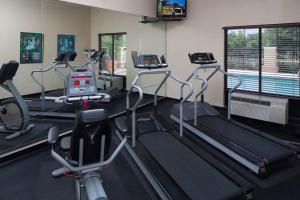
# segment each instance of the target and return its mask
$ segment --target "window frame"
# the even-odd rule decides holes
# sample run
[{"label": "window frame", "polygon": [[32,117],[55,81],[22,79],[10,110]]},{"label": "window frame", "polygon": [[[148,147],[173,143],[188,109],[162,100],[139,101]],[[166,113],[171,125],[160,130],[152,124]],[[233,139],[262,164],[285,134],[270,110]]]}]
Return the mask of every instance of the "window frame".
[{"label": "window frame", "polygon": [[[111,36],[112,38],[112,46],[114,50],[115,44],[114,46],[115,40],[114,41],[115,36],[117,36],[126,35],[127,37],[127,32],[114,32],[112,33],[99,33],[98,36],[98,46],[99,48],[97,49],[101,50],[102,48],[102,36]],[[118,77],[124,77],[124,75],[115,74],[115,64],[114,60],[115,56],[115,52],[113,50],[112,53],[112,75]],[[102,63],[99,63],[99,68],[101,64]],[[125,76],[126,78],[126,75]]]},{"label": "window frame", "polygon": [[[262,29],[267,28],[274,28],[295,27],[299,27],[300,29],[300,22],[296,22],[298,23],[289,23],[269,24],[253,25],[237,26],[233,26],[223,27],[224,33],[224,69],[227,73],[228,69],[228,62],[227,58],[228,54],[227,50],[228,44],[228,32],[229,30],[238,29],[258,29],[259,31],[259,91],[257,92],[253,91],[241,90],[237,89],[236,91],[240,92],[241,93],[251,94],[255,94],[273,97],[278,97],[291,99],[295,100],[300,101],[300,96],[291,96],[279,94],[275,94],[262,92]],[[224,78],[224,89],[225,105],[229,104],[228,103],[228,92],[230,88],[227,88],[227,75],[225,75]],[[300,68],[300,64],[299,62],[299,66]]]}]

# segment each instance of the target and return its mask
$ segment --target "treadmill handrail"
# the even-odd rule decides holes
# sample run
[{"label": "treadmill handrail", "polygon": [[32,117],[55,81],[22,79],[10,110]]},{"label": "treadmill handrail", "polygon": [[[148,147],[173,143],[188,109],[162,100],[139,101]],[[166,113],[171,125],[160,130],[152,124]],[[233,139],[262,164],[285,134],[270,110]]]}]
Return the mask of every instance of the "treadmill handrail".
[{"label": "treadmill handrail", "polygon": [[66,68],[67,69],[68,68],[72,71],[74,72],[75,71],[74,67],[73,67],[68,63],[66,63],[65,66],[56,66],[54,67],[56,75],[57,74],[63,81],[62,77],[64,77],[64,80],[66,78],[63,74],[59,69]]},{"label": "treadmill handrail", "polygon": [[31,76],[34,81],[42,88],[44,88],[44,87],[40,82],[35,76],[36,73],[44,73],[49,71],[58,65],[62,64],[66,64],[64,63],[54,63],[53,65],[44,70],[34,70],[31,72]]},{"label": "treadmill handrail", "polygon": [[[183,86],[182,88],[181,86],[180,99],[181,99],[180,106],[180,135],[182,138],[183,134],[183,105],[193,94],[193,88],[192,84],[186,81],[183,81],[178,78],[174,76],[171,75],[169,76],[178,82],[182,84],[180,85]],[[185,92],[183,92],[184,86],[189,86],[190,90],[189,94],[184,98],[183,97],[183,93]]]},{"label": "treadmill handrail", "polygon": [[[231,99],[232,93],[238,89],[242,84],[242,80],[240,76],[233,74],[231,74],[221,69],[221,65],[217,64],[206,64],[198,66],[188,78],[187,81],[190,81],[194,76],[194,78],[199,80],[198,71],[201,69],[216,69],[205,79],[207,80],[202,83],[200,92],[195,95],[194,102],[194,119],[194,124],[197,124],[197,115],[197,109],[198,103],[197,105],[198,98],[200,95],[201,97],[208,87],[208,82],[218,71],[225,75],[226,76],[234,76],[238,78],[239,80],[237,84],[232,88],[229,90],[228,95],[228,112],[227,119],[231,119]],[[207,84],[205,87],[205,82],[207,82]]]},{"label": "treadmill handrail", "polygon": [[54,64],[49,67],[48,68],[43,70],[44,69],[40,70],[33,70],[31,73],[31,78],[40,86],[42,95],[41,97],[42,103],[42,110],[46,109],[45,108],[45,88],[43,84],[35,77],[35,74],[39,73],[43,73],[42,74],[49,71],[54,68],[60,65],[67,64],[66,62],[54,62]]},{"label": "treadmill handrail", "polygon": [[132,93],[134,89],[137,89],[139,94],[139,98],[138,99],[131,110],[132,114],[132,119],[131,123],[132,129],[132,146],[135,147],[136,139],[136,119],[136,110],[141,103],[143,99],[143,92],[142,88],[137,85],[132,85],[130,89],[127,94],[126,99],[126,108],[127,112],[130,112],[130,99],[129,97],[131,93]]},{"label": "treadmill handrail", "polygon": [[[180,101],[181,99],[180,105],[180,109],[182,112],[180,112],[180,119],[183,119],[183,104],[186,101],[193,95],[193,88],[192,84],[186,81],[184,81],[180,79],[174,75],[171,74],[171,70],[167,69],[159,69],[155,70],[144,70],[139,72],[133,81],[131,87],[128,92],[127,95],[126,108],[128,112],[130,109],[129,96],[131,92],[132,92],[134,88],[138,90],[139,92],[139,98],[134,106],[131,110],[132,110],[132,146],[135,147],[136,135],[136,110],[142,101],[143,97],[143,90],[137,84],[141,77],[141,76],[146,75],[161,74],[165,74],[165,76],[155,91],[154,100],[154,105],[157,106],[157,99],[158,93],[169,77],[171,78],[180,84],[181,84],[181,96]],[[183,92],[184,86],[188,86],[190,89],[188,94],[184,99],[183,96]],[[180,125],[180,136],[184,135],[183,134],[183,120],[181,120],[182,122]]]},{"label": "treadmill handrail", "polygon": [[142,101],[143,99],[143,92],[141,88],[142,87],[140,87],[137,85],[132,85],[132,86],[128,92],[126,98],[126,108],[128,112],[130,109],[130,93],[132,93],[134,89],[138,90],[139,96],[138,100],[136,102],[132,108],[131,110],[136,110]]},{"label": "treadmill handrail", "polygon": [[242,84],[242,80],[240,76],[234,74],[230,74],[230,73],[223,71],[225,70],[220,69],[219,71],[220,71],[227,76],[234,76],[238,78],[239,80],[237,84],[232,88],[228,91],[228,112],[227,119],[231,120],[229,119],[231,119],[231,97],[233,92],[239,88]]},{"label": "treadmill handrail", "polygon": [[208,80],[200,77],[200,76],[196,74],[195,73],[194,78],[202,81],[203,82],[201,88],[200,92],[196,95],[195,94],[194,103],[194,124],[196,127],[198,118],[197,115],[198,117],[198,103],[197,105],[198,100],[197,102],[198,97],[202,95],[205,90],[206,92],[206,90],[208,86]]},{"label": "treadmill handrail", "polygon": [[[209,64],[205,65],[201,65],[196,68],[193,72],[186,80],[188,83],[193,77],[197,79],[195,76],[198,75],[198,71],[201,69],[213,69],[211,68],[215,69],[207,78],[207,82],[212,76],[213,78],[213,76],[216,72],[220,70],[220,65],[216,64]],[[201,95],[200,92],[196,95],[199,96]],[[183,87],[183,86],[184,85],[180,86]]]},{"label": "treadmill handrail", "polygon": [[[62,80],[64,84],[64,88],[66,88],[66,81],[67,77],[58,69],[66,68],[64,69],[68,69],[68,68],[73,72],[75,71],[74,67],[72,67],[68,62],[64,65],[66,66],[55,66],[54,69],[55,72],[58,77]],[[64,93],[65,96],[65,90],[63,91]]]}]

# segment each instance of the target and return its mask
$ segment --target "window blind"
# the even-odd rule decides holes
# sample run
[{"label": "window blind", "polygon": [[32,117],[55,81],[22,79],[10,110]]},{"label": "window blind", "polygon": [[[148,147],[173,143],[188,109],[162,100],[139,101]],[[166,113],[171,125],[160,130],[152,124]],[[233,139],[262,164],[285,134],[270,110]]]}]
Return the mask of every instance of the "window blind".
[{"label": "window blind", "polygon": [[[233,29],[227,30],[227,38],[225,50],[226,50],[227,60],[226,66],[229,74],[239,75],[242,79],[243,83],[239,90],[265,93],[279,95],[299,97],[300,95],[300,65],[299,61],[300,55],[300,26],[284,27],[273,26],[275,27],[245,28]],[[238,79],[232,76],[227,76],[227,88],[232,88],[237,83]]]},{"label": "window blind", "polygon": [[276,28],[262,28],[262,64],[262,85],[261,85],[263,93],[267,93],[283,95],[292,96],[299,96],[299,77],[300,73],[299,58],[300,39],[299,34],[299,27],[280,27]]}]

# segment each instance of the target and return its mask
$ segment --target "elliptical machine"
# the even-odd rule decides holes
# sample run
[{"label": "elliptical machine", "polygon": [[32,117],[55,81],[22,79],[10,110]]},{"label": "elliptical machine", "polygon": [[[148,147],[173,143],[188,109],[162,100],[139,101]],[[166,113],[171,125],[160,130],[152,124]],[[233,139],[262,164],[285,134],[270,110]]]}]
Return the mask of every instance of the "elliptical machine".
[{"label": "elliptical machine", "polygon": [[14,98],[11,98],[1,101],[0,106],[0,121],[1,123],[0,128],[0,132],[10,133],[6,138],[7,140],[15,138],[31,131],[36,125],[29,123],[29,113],[27,105],[12,81],[19,67],[19,63],[15,61],[10,61],[9,63],[3,64],[0,70],[0,86],[12,94]]},{"label": "elliptical machine", "polygon": [[105,109],[91,109],[97,102],[101,102],[104,96],[98,94],[94,74],[91,72],[73,72],[68,76],[67,95],[64,100],[64,103],[68,106],[75,106],[79,108],[76,115],[75,123],[75,127],[72,132],[71,136],[62,138],[60,142],[60,146],[62,150],[67,151],[67,156],[64,158],[55,151],[55,145],[58,140],[58,131],[57,127],[53,127],[49,130],[48,141],[52,146],[51,154],[53,158],[59,162],[64,167],[52,172],[53,177],[58,177],[64,175],[69,176],[73,176],[75,180],[76,192],[76,199],[80,200],[84,199],[93,200],[108,199],[102,185],[101,175],[100,173],[103,168],[112,162],[124,146],[127,141],[126,136],[113,153],[109,155],[110,142],[111,138],[111,129]]}]

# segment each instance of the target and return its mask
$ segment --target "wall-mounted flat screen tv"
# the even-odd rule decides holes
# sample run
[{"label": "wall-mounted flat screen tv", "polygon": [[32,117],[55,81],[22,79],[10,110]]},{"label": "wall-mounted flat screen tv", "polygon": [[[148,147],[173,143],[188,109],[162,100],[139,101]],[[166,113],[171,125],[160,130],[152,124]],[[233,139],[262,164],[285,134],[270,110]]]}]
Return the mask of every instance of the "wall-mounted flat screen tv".
[{"label": "wall-mounted flat screen tv", "polygon": [[158,0],[157,7],[157,17],[160,18],[182,18],[186,17],[187,4],[187,0]]}]

